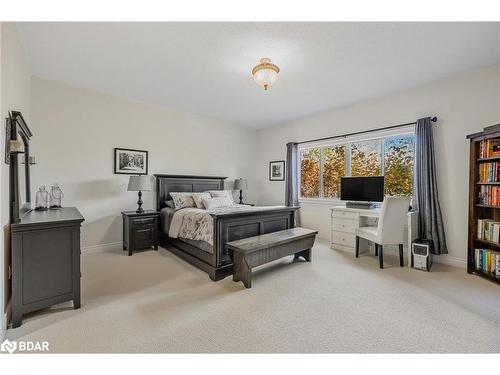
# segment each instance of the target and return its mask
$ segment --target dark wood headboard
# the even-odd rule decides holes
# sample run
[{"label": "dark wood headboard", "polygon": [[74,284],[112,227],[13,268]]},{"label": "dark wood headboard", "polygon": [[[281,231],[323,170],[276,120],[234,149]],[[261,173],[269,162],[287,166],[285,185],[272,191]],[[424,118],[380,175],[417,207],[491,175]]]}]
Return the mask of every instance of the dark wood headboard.
[{"label": "dark wood headboard", "polygon": [[172,192],[202,192],[210,190],[224,190],[224,180],[228,177],[202,176],[177,175],[155,174],[156,180],[157,203],[156,207],[158,211],[166,207],[165,201],[172,199],[169,193]]}]

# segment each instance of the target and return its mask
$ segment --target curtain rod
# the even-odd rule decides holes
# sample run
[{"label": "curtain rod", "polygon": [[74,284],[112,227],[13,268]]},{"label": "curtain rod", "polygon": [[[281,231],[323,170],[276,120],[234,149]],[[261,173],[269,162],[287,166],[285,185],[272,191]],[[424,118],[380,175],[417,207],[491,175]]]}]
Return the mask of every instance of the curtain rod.
[{"label": "curtain rod", "polygon": [[[416,125],[417,122],[413,122],[409,123],[401,124],[390,126],[374,129],[363,131],[358,132],[348,133],[342,135],[326,137],[310,140],[299,142],[297,142],[297,144],[301,144],[306,143],[315,142],[333,139],[340,138],[345,138],[349,136],[351,136],[368,133],[385,130],[387,130],[400,127],[412,125]],[[430,121],[435,122],[437,121],[437,117],[433,116],[430,120]]]}]

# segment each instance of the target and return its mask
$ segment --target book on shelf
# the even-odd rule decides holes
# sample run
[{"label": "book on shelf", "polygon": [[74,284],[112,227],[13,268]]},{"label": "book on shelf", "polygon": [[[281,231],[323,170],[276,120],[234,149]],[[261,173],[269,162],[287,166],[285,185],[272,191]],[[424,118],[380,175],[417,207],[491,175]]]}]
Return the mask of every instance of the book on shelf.
[{"label": "book on shelf", "polygon": [[500,139],[488,139],[480,142],[479,158],[486,158],[500,156]]},{"label": "book on shelf", "polygon": [[478,203],[483,205],[496,206],[500,206],[500,186],[492,186],[482,185],[484,186],[480,186],[479,192]]},{"label": "book on shelf", "polygon": [[489,163],[485,163],[479,164],[479,182],[485,183],[490,182],[499,182],[500,180],[500,162],[487,162]]},{"label": "book on shelf", "polygon": [[500,253],[489,249],[475,249],[475,268],[485,273],[490,274],[495,277],[500,278]]},{"label": "book on shelf", "polygon": [[486,240],[492,242],[500,243],[500,221],[495,221],[491,219],[477,219],[477,238],[481,240]]}]

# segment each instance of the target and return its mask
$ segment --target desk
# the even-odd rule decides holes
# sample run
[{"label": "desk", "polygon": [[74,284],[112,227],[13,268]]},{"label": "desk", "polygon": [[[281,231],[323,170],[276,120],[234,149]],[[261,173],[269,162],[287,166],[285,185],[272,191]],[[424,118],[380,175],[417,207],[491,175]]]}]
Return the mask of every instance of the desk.
[{"label": "desk", "polygon": [[[337,250],[348,251],[354,255],[355,251],[355,233],[357,228],[364,226],[376,226],[381,212],[380,208],[369,209],[359,208],[348,208],[344,206],[335,206],[331,208],[331,248]],[[410,259],[411,253],[411,244],[418,234],[418,227],[417,212],[408,212],[407,217],[407,222],[405,226],[404,247],[407,253],[408,259]],[[373,244],[363,239],[360,239],[360,252],[369,250],[373,252]],[[409,267],[410,262],[407,261]]]}]

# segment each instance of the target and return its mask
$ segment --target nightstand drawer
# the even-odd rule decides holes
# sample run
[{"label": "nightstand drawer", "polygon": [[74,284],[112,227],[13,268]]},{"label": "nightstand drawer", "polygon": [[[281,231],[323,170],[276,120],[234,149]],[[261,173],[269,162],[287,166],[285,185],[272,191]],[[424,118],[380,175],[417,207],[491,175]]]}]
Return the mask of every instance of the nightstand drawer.
[{"label": "nightstand drawer", "polygon": [[154,225],[156,221],[156,217],[150,217],[148,218],[136,218],[132,219],[132,222],[134,226],[140,226],[150,224],[150,225]]},{"label": "nightstand drawer", "polygon": [[155,238],[155,232],[156,228],[152,225],[146,225],[138,227],[137,227],[133,229],[133,237],[134,241],[138,242],[147,241],[153,241]]}]

